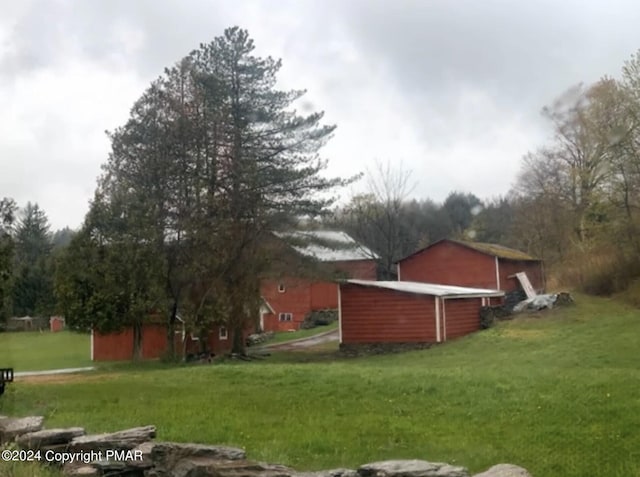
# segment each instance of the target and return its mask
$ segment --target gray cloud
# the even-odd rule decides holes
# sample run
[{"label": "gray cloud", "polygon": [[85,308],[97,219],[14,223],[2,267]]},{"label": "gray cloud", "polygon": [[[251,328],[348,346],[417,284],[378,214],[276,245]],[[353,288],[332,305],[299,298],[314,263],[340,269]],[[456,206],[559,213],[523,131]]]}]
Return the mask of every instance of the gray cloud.
[{"label": "gray cloud", "polygon": [[365,169],[375,159],[401,160],[417,177],[416,194],[441,200],[452,189],[467,190],[483,196],[506,192],[515,176],[521,155],[540,144],[547,132],[538,111],[566,89],[579,81],[591,82],[606,74],[617,75],[624,60],[640,47],[637,37],[640,7],[635,1],[615,0],[607,3],[586,1],[436,0],[247,0],[234,2],[221,0],[37,0],[17,2],[0,0],[0,83],[0,125],[4,133],[0,141],[0,195],[10,195],[22,202],[38,200],[57,226],[80,224],[102,163],[107,159],[108,145],[102,132],[125,122],[128,108],[151,80],[191,50],[221,34],[225,27],[239,25],[248,29],[256,41],[257,53],[283,58],[282,86],[309,89],[304,106],[327,110],[327,121],[338,124],[337,134],[324,153],[332,160],[330,174],[351,174]]}]

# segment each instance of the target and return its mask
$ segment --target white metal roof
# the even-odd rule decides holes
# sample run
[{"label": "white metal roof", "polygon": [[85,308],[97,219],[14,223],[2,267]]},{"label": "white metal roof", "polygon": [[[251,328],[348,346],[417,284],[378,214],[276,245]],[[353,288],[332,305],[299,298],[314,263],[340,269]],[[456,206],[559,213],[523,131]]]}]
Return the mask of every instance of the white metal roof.
[{"label": "white metal roof", "polygon": [[403,281],[375,281],[351,279],[345,281],[349,283],[364,286],[389,289],[407,293],[419,294],[442,297],[459,297],[457,298],[471,297],[504,296],[504,292],[499,290],[473,288],[417,282]]},{"label": "white metal roof", "polygon": [[299,241],[303,241],[305,245],[293,245],[294,249],[303,255],[311,257],[324,262],[340,261],[363,260],[368,260],[377,258],[377,256],[372,250],[357,242],[349,235],[340,231],[319,230],[315,231],[300,231],[276,234],[284,238],[291,238]]}]

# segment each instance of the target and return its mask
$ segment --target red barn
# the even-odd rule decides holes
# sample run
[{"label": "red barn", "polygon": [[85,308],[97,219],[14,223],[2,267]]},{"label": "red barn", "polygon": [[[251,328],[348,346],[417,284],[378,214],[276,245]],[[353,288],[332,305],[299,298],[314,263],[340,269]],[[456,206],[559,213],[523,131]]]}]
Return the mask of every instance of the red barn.
[{"label": "red barn", "polygon": [[480,330],[480,307],[499,301],[505,293],[497,290],[470,288],[413,282],[348,280],[340,284],[340,297],[339,320],[341,345],[362,345],[384,343],[439,343]]},{"label": "red barn", "polygon": [[346,233],[335,231],[308,231],[281,235],[286,238],[298,239],[298,245],[288,246],[284,253],[293,254],[311,261],[318,265],[317,278],[307,270],[298,270],[302,273],[284,272],[280,276],[266,278],[261,281],[261,295],[264,301],[260,316],[260,326],[265,331],[278,331],[297,330],[308,314],[312,311],[330,309],[338,310],[338,285],[328,277],[355,278],[375,281],[377,273],[376,255],[370,250],[358,243]]},{"label": "red barn", "polygon": [[[133,330],[129,328],[117,333],[110,333],[104,334],[93,331],[91,335],[91,360],[96,361],[121,361],[133,359]],[[163,357],[168,351],[167,324],[159,320],[153,320],[143,325],[142,340],[142,359],[157,359]],[[231,335],[224,326],[214,326],[208,336],[207,348],[210,352],[217,355],[229,352],[232,346]],[[184,327],[180,326],[175,335],[174,347],[178,356],[186,356],[199,353],[201,348],[199,339],[184,331]]]},{"label": "red barn", "polygon": [[543,262],[523,252],[499,245],[444,239],[428,246],[397,262],[398,280],[503,290],[508,293],[519,289],[520,285],[514,274],[525,271],[535,291],[544,291],[545,285]]}]

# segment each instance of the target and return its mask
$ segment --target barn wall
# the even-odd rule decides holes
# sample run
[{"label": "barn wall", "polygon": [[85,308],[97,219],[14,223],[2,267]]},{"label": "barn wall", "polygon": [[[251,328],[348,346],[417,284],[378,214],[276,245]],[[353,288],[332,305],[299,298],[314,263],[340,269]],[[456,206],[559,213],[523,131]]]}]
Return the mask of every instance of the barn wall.
[{"label": "barn wall", "polygon": [[310,297],[310,309],[313,310],[334,309],[338,309],[338,287],[337,283],[331,282],[315,282],[311,284]]},{"label": "barn wall", "polygon": [[[264,325],[265,331],[278,331],[297,330],[307,314],[311,311],[311,288],[312,282],[308,280],[286,277],[279,280],[263,280],[261,284],[261,294],[273,309],[275,313],[264,315]],[[293,317],[292,322],[279,322],[279,313],[292,313]],[[280,283],[284,284],[285,289],[282,293],[278,289]]]},{"label": "barn wall", "polygon": [[[133,356],[133,330],[129,328],[119,333],[101,334],[96,332],[93,339],[94,353],[94,360],[101,361],[132,360]],[[167,351],[167,334],[165,326],[160,324],[147,324],[143,328],[142,355],[143,359],[154,359],[159,358]]]},{"label": "barn wall", "polygon": [[[101,334],[94,332],[93,339],[93,360],[98,361],[118,361],[131,360],[133,356],[133,330],[129,328],[119,333]],[[143,329],[142,354],[143,359],[159,359],[168,351],[166,327],[162,324],[146,324]],[[232,335],[229,329],[227,341],[219,339],[219,328],[215,325],[208,337],[208,349],[215,354],[222,354],[230,351],[232,346]],[[200,344],[198,340],[194,340],[187,336],[186,341],[186,354],[200,353]],[[176,353],[180,356],[185,347],[182,341],[182,333],[175,333],[175,345]],[[246,329],[245,337],[253,330]]]},{"label": "barn wall", "polygon": [[526,272],[529,279],[535,290],[539,291],[539,292],[544,290],[544,279],[542,266],[541,262],[522,261],[500,260],[499,268],[501,279],[501,289],[507,292],[513,291],[519,289],[520,285],[516,277],[508,278],[518,272]]},{"label": "barn wall", "polygon": [[495,258],[454,243],[445,241],[435,244],[431,247],[404,260],[400,264],[400,280],[405,281],[414,281],[428,283],[463,286],[479,288],[496,289],[496,277]]},{"label": "barn wall", "polygon": [[467,335],[476,331],[480,330],[480,317],[479,313],[482,301],[481,298],[463,298],[459,299],[448,299],[444,300],[444,338],[448,340]]},{"label": "barn wall", "polygon": [[434,297],[409,294],[377,288],[365,287],[352,284],[341,284],[340,288],[341,296],[341,331],[342,343],[349,344],[354,343],[369,343],[436,342]]}]

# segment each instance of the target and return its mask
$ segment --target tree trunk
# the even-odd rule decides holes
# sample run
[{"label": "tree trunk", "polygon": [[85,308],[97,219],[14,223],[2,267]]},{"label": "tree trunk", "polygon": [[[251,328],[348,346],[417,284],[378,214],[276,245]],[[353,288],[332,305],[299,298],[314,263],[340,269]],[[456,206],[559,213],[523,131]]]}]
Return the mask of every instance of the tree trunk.
[{"label": "tree trunk", "polygon": [[142,352],[142,345],[143,337],[142,324],[138,322],[133,324],[133,361],[139,361],[143,359]]},{"label": "tree trunk", "polygon": [[244,323],[240,320],[233,320],[238,322],[236,322],[233,327],[233,334],[232,353],[244,355],[246,354],[246,351],[244,337]]},{"label": "tree trunk", "polygon": [[177,318],[177,311],[178,305],[177,300],[174,300],[170,313],[168,323],[167,333],[168,351],[168,358],[173,361],[176,357],[175,342],[175,330]]}]

